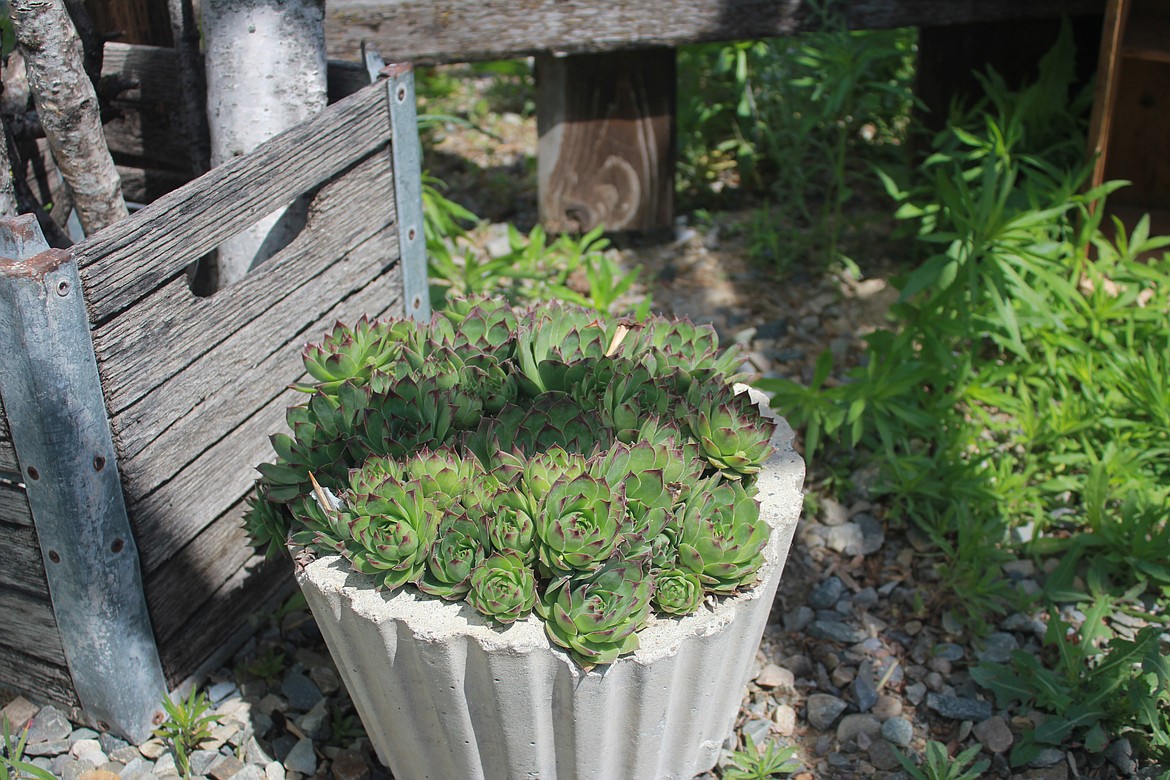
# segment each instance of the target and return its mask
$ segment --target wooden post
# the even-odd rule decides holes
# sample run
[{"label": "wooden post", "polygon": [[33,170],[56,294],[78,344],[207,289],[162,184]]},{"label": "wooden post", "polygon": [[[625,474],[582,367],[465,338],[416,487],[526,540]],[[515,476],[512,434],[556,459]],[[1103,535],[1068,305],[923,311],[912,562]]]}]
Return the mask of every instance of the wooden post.
[{"label": "wooden post", "polygon": [[128,519],[76,261],[68,251],[49,249],[32,215],[0,220],[0,388],[39,543],[57,626],[75,691],[91,721],[141,743],[165,716],[160,707],[167,690],[146,606],[136,544]]},{"label": "wooden post", "polygon": [[537,58],[537,88],[539,211],[541,221],[550,232],[584,232],[602,224],[608,231],[655,232],[672,228],[675,149],[674,126],[676,95],[675,51],[669,47],[607,53],[560,56],[545,54]]}]

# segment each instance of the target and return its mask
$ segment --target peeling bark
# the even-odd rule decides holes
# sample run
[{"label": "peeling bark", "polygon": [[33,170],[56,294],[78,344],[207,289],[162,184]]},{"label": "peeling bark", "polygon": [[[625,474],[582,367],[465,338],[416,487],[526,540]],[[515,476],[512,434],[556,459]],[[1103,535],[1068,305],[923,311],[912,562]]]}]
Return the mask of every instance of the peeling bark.
[{"label": "peeling bark", "polygon": [[79,218],[86,233],[91,234],[127,216],[119,179],[103,135],[96,92],[83,67],[81,43],[61,0],[10,0],[10,11],[18,42],[25,59],[30,87],[57,166],[74,196]]}]

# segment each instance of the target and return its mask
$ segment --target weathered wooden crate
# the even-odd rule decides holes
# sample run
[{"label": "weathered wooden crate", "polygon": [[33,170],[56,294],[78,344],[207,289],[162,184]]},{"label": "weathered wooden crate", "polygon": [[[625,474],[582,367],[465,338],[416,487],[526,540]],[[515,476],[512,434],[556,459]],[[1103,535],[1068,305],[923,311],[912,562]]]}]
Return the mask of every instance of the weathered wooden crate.
[{"label": "weathered wooden crate", "polygon": [[[282,429],[286,407],[299,399],[287,386],[301,378],[300,346],[341,320],[388,315],[425,315],[427,304],[413,79],[409,67],[389,66],[381,79],[256,149],[163,196],[131,217],[63,251],[45,248],[30,216],[15,219],[1,233],[0,272],[0,656],[0,684],[65,705],[93,722],[138,739],[145,738],[164,695],[217,654],[250,613],[290,581],[288,562],[264,563],[248,546],[240,522],[257,463],[270,457],[269,433]],[[222,241],[306,193],[312,198],[306,225],[295,239],[241,282],[207,297],[194,296],[188,284],[188,266]]]}]

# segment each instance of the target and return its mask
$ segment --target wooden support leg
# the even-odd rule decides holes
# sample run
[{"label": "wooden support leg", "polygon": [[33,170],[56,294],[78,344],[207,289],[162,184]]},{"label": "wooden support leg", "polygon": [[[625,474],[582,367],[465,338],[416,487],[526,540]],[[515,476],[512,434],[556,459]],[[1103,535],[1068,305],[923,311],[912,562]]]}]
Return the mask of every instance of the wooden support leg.
[{"label": "wooden support leg", "polygon": [[542,55],[537,59],[537,87],[539,210],[541,222],[551,232],[584,232],[602,224],[608,231],[657,232],[672,227],[675,149],[674,126],[676,95],[675,51],[669,47],[642,50],[566,56]]}]

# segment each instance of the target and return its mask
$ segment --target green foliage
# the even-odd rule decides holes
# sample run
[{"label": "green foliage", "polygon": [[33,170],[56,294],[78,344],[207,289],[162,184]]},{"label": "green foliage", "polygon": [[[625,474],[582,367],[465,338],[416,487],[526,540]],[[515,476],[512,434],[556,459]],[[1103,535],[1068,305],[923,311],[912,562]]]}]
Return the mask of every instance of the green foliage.
[{"label": "green foliage", "polygon": [[[1043,595],[1054,602],[1096,605],[1144,598],[1146,620],[1165,612],[1170,581],[1166,486],[1170,477],[1170,385],[1166,373],[1170,352],[1170,261],[1157,251],[1170,245],[1170,238],[1151,238],[1147,219],[1110,237],[1100,229],[1103,201],[1121,182],[1084,192],[1089,170],[1083,156],[1085,92],[1071,95],[1072,51],[1068,30],[1043,61],[1037,82],[1012,93],[994,73],[983,78],[988,100],[936,138],[935,147],[909,183],[884,173],[884,181],[925,258],[901,280],[891,329],[869,335],[864,362],[833,380],[832,356],[822,355],[809,387],[781,379],[759,382],[774,394],[773,406],[804,428],[806,456],[823,456],[845,474],[860,457],[875,461],[882,473],[877,485],[894,521],[916,527],[934,543],[942,607],[963,605],[952,614],[980,632],[1011,598],[1000,568],[1015,538],[1030,539],[1024,552],[1061,557]],[[1062,634],[1048,637],[1057,665],[1018,658],[1011,670],[982,673],[984,682],[1004,690],[1017,681],[1024,689],[1017,698],[1057,715],[1035,741],[1059,744],[1134,728],[1138,741],[1160,751],[1165,731],[1166,701],[1140,692],[1151,678],[1110,660],[1153,656],[1158,644],[1143,632],[1139,652],[1129,640],[1082,637],[1076,658]],[[1062,707],[1045,698],[1046,686],[1065,693]]]},{"label": "green foliage", "polygon": [[972,763],[980,750],[980,745],[975,745],[962,752],[952,760],[949,756],[946,745],[931,739],[927,744],[922,763],[918,765],[899,751],[895,750],[895,756],[913,780],[978,780],[990,766],[990,761],[983,759]]},{"label": "green foliage", "polygon": [[769,742],[762,750],[756,746],[752,737],[744,733],[744,748],[733,753],[728,764],[721,772],[722,780],[764,780],[794,773],[802,768],[802,764],[793,758],[797,748],[791,747],[781,747],[775,742]]},{"label": "green foliage", "polygon": [[264,654],[259,656],[254,660],[238,667],[237,672],[253,678],[261,679],[271,684],[279,680],[287,666],[285,654],[274,647],[268,647]]},{"label": "green foliage", "polygon": [[[447,299],[478,295],[503,296],[518,304],[554,299],[590,307],[603,314],[613,313],[618,300],[632,289],[639,275],[639,269],[623,269],[608,248],[601,226],[581,236],[562,234],[552,241],[538,224],[526,235],[508,225],[508,251],[494,257],[475,240],[469,229],[480,221],[474,214],[442,195],[442,182],[424,175],[423,197],[432,303],[437,308],[443,308]],[[651,300],[648,294],[638,306],[638,316],[643,319],[650,310]],[[582,278],[581,291],[573,285]]]},{"label": "green foliage", "polygon": [[683,47],[679,55],[679,101],[680,189],[694,197],[730,183],[761,193],[772,205],[759,211],[750,226],[749,245],[757,258],[782,267],[805,256],[820,262],[836,262],[844,207],[852,198],[868,163],[900,158],[912,96],[915,33],[910,30],[851,31],[845,26],[842,4],[827,0],[805,4],[818,20],[818,29],[792,38]]},{"label": "green foliage", "polygon": [[[664,615],[693,613],[707,594],[727,595],[755,584],[771,529],[759,516],[754,486],[775,427],[744,394],[731,390],[736,352],[720,352],[714,327],[658,317],[607,321],[587,308],[556,303],[514,309],[501,299],[454,299],[427,324],[398,319],[338,326],[302,353],[312,382],[300,388],[310,399],[286,412],[291,432],[271,437],[277,462],[261,464],[258,496],[244,522],[255,543],[272,551],[286,542],[339,553],[389,591],[410,584],[429,596],[464,601],[501,625],[538,611],[552,641],[567,648],[583,667],[607,663],[637,648],[637,635],[655,603]],[[660,569],[669,587],[662,599],[654,599]]]},{"label": "green foliage", "polygon": [[24,729],[19,736],[11,735],[8,718],[0,718],[0,725],[3,741],[0,745],[0,780],[53,780],[53,774],[25,760],[23,755],[28,736],[28,727]]},{"label": "green foliage", "polygon": [[168,717],[153,733],[170,746],[174,754],[176,765],[183,777],[187,778],[191,777],[189,760],[190,754],[204,741],[210,738],[210,724],[216,722],[216,716],[209,712],[209,704],[205,692],[197,692],[193,687],[186,698],[175,701],[168,696],[164,698],[163,705]]}]

